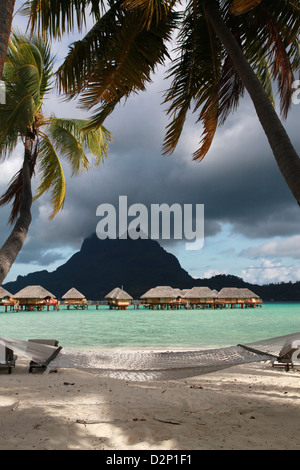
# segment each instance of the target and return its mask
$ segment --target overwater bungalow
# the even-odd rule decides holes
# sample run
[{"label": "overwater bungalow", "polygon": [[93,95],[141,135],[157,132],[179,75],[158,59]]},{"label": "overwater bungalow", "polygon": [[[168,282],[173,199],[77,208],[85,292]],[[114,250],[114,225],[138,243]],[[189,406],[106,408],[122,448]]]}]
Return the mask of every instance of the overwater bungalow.
[{"label": "overwater bungalow", "polygon": [[18,303],[17,301],[13,299],[13,295],[11,294],[6,290],[2,287],[0,287],[0,304],[1,306],[5,306],[5,311],[7,312],[8,305],[12,307]]},{"label": "overwater bungalow", "polygon": [[230,308],[239,307],[244,308],[250,306],[255,307],[257,303],[261,304],[261,299],[255,294],[248,289],[232,288],[223,288],[218,294],[216,299],[215,304],[221,307],[232,307]]},{"label": "overwater bungalow", "polygon": [[118,287],[116,288],[115,288],[107,294],[104,298],[105,300],[109,301],[120,291],[122,290]]},{"label": "overwater bungalow", "polygon": [[251,307],[262,306],[262,300],[259,296],[249,289],[247,288],[241,288],[240,290],[239,288],[241,298],[243,299],[245,304],[247,307]]},{"label": "overwater bungalow", "polygon": [[239,290],[238,288],[227,288],[227,287],[221,289],[218,294],[215,303],[218,306],[222,308],[226,307],[231,306],[231,308],[238,305],[240,297]]},{"label": "overwater bungalow", "polygon": [[193,287],[192,289],[188,290],[188,291],[184,296],[184,298],[187,302],[187,306],[191,308],[200,307],[200,308],[204,308],[207,306],[214,308],[214,303],[217,296],[218,295],[214,292],[208,287]]},{"label": "overwater bungalow", "polygon": [[33,309],[42,310],[46,305],[48,310],[51,304],[55,308],[58,304],[55,296],[50,292],[40,286],[28,286],[21,290],[12,297],[18,301],[19,306],[21,309],[25,308],[25,310],[35,310]]},{"label": "overwater bungalow", "polygon": [[152,288],[140,297],[144,305],[152,309],[157,308],[162,308],[160,309],[169,308],[174,308],[179,307],[180,303],[185,303],[184,299],[183,301],[184,296],[181,290],[177,288],[173,288],[169,286],[156,286],[158,287]]},{"label": "overwater bungalow", "polygon": [[129,294],[122,289],[120,288],[114,288],[110,293],[105,296],[105,298],[108,302],[111,310],[112,309],[126,310],[127,308],[130,304],[133,299]]},{"label": "overwater bungalow", "polygon": [[75,288],[73,287],[61,297],[67,307],[67,309],[70,309],[72,305],[75,309],[82,308],[82,309],[87,308],[87,302],[85,296],[81,293]]}]

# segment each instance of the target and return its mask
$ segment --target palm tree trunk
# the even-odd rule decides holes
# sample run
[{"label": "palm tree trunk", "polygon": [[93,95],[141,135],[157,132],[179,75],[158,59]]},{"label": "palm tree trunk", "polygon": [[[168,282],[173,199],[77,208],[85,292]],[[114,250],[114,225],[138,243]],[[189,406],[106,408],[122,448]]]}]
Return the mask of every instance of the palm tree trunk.
[{"label": "palm tree trunk", "polygon": [[25,241],[31,221],[31,210],[32,200],[31,179],[30,164],[32,157],[32,142],[30,137],[26,137],[25,144],[25,150],[23,166],[23,196],[19,216],[11,233],[6,241],[0,250],[0,286],[10,270],[10,269],[17,257]]},{"label": "palm tree trunk", "polygon": [[220,11],[218,3],[214,0],[207,0],[204,4],[210,22],[215,32],[230,56],[235,66],[236,70],[244,84],[252,100],[261,124],[268,139],[278,166],[289,188],[299,205],[300,205],[300,159],[292,144],[286,131],[281,122],[262,85],[246,59],[233,35],[223,20]]},{"label": "palm tree trunk", "polygon": [[2,75],[4,64],[7,52],[7,50],[11,29],[13,14],[15,4],[15,0],[0,0],[0,80]]}]

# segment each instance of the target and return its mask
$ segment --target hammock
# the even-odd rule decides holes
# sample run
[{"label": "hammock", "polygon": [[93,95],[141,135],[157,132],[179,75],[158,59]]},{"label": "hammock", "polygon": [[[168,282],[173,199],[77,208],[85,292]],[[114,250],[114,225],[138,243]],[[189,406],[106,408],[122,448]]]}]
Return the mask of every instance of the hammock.
[{"label": "hammock", "polygon": [[167,351],[163,352],[142,350],[132,351],[110,350],[106,351],[98,350],[87,350],[60,348],[38,343],[0,337],[0,343],[18,353],[38,362],[45,362],[51,368],[70,368],[90,370],[96,372],[101,376],[132,381],[163,380],[173,380],[201,375],[243,364],[266,361],[276,361],[285,355],[288,351],[295,350],[294,362],[297,362],[300,345],[300,333],[291,334],[241,345],[211,349],[206,349],[191,351]]}]

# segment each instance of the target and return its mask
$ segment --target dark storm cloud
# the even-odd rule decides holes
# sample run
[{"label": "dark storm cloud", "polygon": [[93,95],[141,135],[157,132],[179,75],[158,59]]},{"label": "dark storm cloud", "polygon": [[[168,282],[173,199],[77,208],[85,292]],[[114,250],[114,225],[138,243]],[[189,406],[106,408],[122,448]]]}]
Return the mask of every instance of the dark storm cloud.
[{"label": "dark storm cloud", "polygon": [[[231,223],[233,232],[240,233],[251,238],[272,237],[279,235],[291,235],[299,233],[299,211],[277,167],[273,156],[253,110],[252,104],[246,99],[224,127],[218,129],[213,146],[203,161],[199,163],[192,160],[192,153],[197,147],[200,136],[201,128],[194,123],[194,116],[190,116],[177,150],[172,156],[162,156],[161,149],[167,122],[161,105],[162,97],[160,92],[162,85],[155,82],[149,92],[134,97],[124,106],[120,106],[105,124],[115,135],[108,159],[104,164],[76,178],[70,178],[67,169],[67,195],[64,209],[53,221],[48,220],[50,210],[45,197],[35,203],[35,214],[28,246],[45,247],[52,247],[54,259],[58,255],[57,247],[70,246],[78,250],[84,237],[95,231],[99,220],[96,216],[96,210],[99,204],[109,203],[118,208],[119,196],[127,196],[129,205],[139,203],[146,205],[150,212],[151,204],[205,204],[205,237],[221,232],[221,223]],[[287,126],[295,133],[295,119],[298,109],[293,109]],[[292,138],[299,151],[299,137]]]}]

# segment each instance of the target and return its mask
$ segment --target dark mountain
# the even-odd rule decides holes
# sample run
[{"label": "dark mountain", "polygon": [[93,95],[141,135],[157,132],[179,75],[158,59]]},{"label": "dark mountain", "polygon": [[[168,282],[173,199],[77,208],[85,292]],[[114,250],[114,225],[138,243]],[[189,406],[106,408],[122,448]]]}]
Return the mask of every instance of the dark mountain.
[{"label": "dark mountain", "polygon": [[159,285],[169,285],[182,288],[191,286],[192,278],[180,265],[176,257],[163,249],[158,242],[148,239],[101,240],[95,234],[83,241],[81,250],[72,256],[68,261],[53,272],[43,271],[32,273],[25,276],[19,276],[15,282],[7,283],[5,288],[13,293],[28,285],[41,285],[60,298],[70,287],[75,287],[89,299],[97,300],[103,299],[106,294],[114,288],[123,286],[126,291],[136,299],[150,288]]},{"label": "dark mountain", "polygon": [[247,287],[255,292],[265,300],[281,300],[300,301],[300,282],[273,284],[263,286],[246,283],[241,278],[230,275],[220,275],[207,279],[194,279],[181,267],[176,257],[163,249],[158,242],[148,239],[100,240],[95,234],[83,241],[81,249],[64,264],[52,272],[44,271],[35,272],[24,276],[19,276],[15,282],[6,283],[3,287],[13,294],[29,285],[40,285],[47,289],[59,298],[73,286],[80,291],[90,300],[102,300],[107,293],[116,287],[122,287],[131,295],[137,299],[150,288],[159,285],[168,285],[182,289],[197,286],[207,286],[218,291],[223,287]]}]

